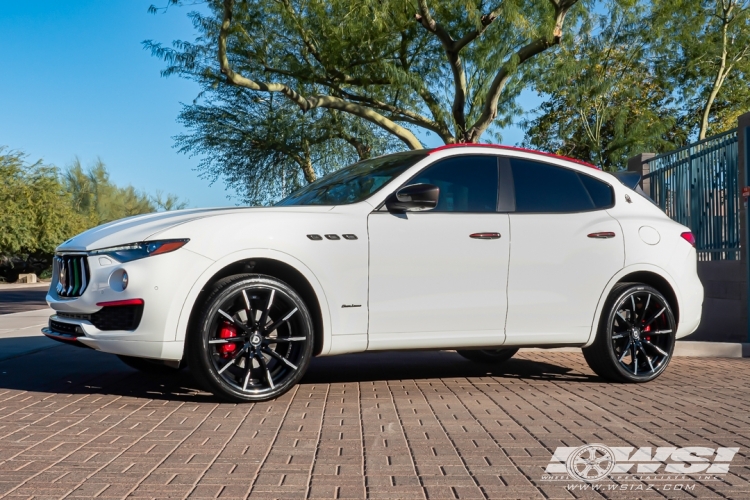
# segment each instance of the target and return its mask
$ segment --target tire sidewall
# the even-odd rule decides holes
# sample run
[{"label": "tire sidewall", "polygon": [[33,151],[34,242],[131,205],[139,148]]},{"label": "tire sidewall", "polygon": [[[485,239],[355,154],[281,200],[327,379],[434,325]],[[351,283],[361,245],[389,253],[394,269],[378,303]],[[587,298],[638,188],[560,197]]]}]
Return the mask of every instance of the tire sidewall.
[{"label": "tire sidewall", "polygon": [[[199,363],[197,369],[201,370],[204,379],[213,393],[222,398],[240,402],[248,402],[263,401],[275,398],[289,390],[293,386],[299,382],[309,365],[313,349],[313,323],[306,305],[295,291],[285,283],[275,278],[261,275],[254,275],[238,279],[216,293],[212,293],[208,298],[201,314],[198,326],[193,332],[192,344],[191,348],[194,353],[193,361]],[[301,316],[308,340],[305,344],[301,360],[298,364],[298,368],[293,375],[280,384],[275,385],[273,390],[259,394],[244,393],[226,382],[213,365],[211,348],[208,343],[212,321],[220,307],[227,298],[243,289],[248,290],[254,288],[274,289],[287,295],[293,301]]]}]

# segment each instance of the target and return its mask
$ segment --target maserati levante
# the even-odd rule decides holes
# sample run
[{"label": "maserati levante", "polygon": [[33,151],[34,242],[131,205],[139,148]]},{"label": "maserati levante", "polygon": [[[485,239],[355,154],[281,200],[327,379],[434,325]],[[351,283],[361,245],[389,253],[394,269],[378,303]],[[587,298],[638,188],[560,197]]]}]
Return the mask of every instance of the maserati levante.
[{"label": "maserati levante", "polygon": [[695,242],[689,229],[671,220],[640,191],[638,174],[610,174],[584,163],[553,155],[504,146],[456,145],[383,156],[355,163],[306,186],[271,207],[184,210],[131,217],[94,228],[67,241],[57,249],[47,301],[55,311],[43,333],[57,340],[114,354],[136,369],[157,372],[188,366],[197,381],[220,398],[236,401],[258,401],[277,397],[302,379],[312,357],[380,350],[449,349],[476,363],[502,363],[523,347],[580,346],[591,369],[604,379],[621,382],[648,382],[663,373],[672,357],[675,340],[693,332],[700,322],[703,289],[697,275]]}]

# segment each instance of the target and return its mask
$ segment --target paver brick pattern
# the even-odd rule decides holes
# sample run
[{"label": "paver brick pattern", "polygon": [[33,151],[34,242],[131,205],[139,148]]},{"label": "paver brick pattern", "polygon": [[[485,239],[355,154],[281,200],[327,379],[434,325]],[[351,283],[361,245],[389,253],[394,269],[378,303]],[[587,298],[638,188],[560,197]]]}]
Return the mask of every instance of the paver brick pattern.
[{"label": "paver brick pattern", "polygon": [[[196,388],[188,372],[161,378],[132,371],[111,355],[63,346],[0,362],[0,498],[50,499],[75,498],[221,498],[472,499],[495,498],[750,498],[750,360],[735,359],[676,358],[658,381],[637,385],[609,384],[593,376],[578,353],[525,352],[501,366],[479,366],[449,352],[381,353],[315,359],[303,382],[277,401],[240,405],[223,403]],[[540,479],[556,447],[600,443],[610,446],[697,446],[741,448],[723,481],[696,482],[692,491],[570,491],[564,483],[545,482]]]}]

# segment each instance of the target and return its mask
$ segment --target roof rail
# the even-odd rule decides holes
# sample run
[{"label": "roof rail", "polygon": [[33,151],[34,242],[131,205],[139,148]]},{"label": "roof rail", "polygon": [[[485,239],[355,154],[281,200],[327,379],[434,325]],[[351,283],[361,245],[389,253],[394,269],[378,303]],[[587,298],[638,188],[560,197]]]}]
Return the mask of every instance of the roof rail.
[{"label": "roof rail", "polygon": [[518,147],[502,145],[477,143],[459,143],[455,144],[450,144],[437,147],[430,150],[428,154],[432,154],[444,150],[465,147],[481,147],[529,153],[560,159],[576,163],[585,166],[599,170],[602,169],[594,165],[580,160],[551,153],[541,151]]}]

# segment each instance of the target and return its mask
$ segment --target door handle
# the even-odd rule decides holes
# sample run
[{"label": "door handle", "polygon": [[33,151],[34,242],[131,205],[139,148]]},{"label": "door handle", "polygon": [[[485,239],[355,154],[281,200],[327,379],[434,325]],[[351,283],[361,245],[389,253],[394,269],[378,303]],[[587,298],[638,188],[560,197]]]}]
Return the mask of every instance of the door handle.
[{"label": "door handle", "polygon": [[587,235],[589,238],[602,239],[606,239],[613,238],[617,235],[613,232],[594,232],[596,233],[591,233]]},{"label": "door handle", "polygon": [[501,235],[500,233],[492,232],[483,232],[479,233],[474,233],[470,235],[470,238],[477,239],[483,239],[487,240],[492,239],[498,239],[502,236]]}]

